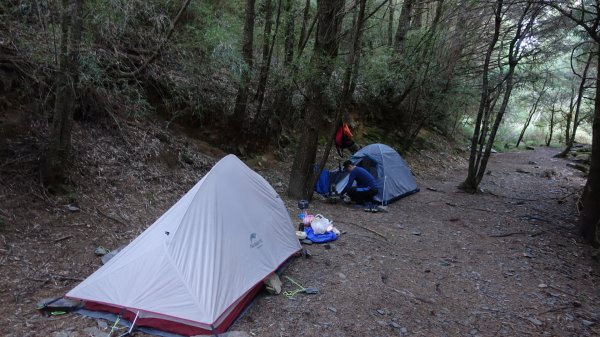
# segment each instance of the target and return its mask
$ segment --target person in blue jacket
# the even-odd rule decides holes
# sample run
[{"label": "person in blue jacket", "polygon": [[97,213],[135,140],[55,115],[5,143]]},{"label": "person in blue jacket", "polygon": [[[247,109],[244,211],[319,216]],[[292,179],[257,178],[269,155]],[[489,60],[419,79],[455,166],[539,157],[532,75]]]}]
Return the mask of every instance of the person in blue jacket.
[{"label": "person in blue jacket", "polygon": [[[358,204],[366,205],[372,208],[373,202],[373,198],[378,192],[378,186],[375,178],[364,168],[353,165],[351,161],[348,160],[343,163],[344,168],[349,174],[348,182],[340,194],[342,197],[347,194],[351,200]],[[356,182],[356,186],[352,185]]]}]

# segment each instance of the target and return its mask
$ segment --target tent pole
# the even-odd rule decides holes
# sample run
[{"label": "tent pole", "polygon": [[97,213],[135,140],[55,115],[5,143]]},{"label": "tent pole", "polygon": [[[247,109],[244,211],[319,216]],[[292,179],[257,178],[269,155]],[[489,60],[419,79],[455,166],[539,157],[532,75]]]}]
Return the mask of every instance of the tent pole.
[{"label": "tent pole", "polygon": [[381,204],[382,202],[382,206],[386,206],[385,199],[385,193],[386,181],[387,175],[384,175],[383,188],[382,199]]}]

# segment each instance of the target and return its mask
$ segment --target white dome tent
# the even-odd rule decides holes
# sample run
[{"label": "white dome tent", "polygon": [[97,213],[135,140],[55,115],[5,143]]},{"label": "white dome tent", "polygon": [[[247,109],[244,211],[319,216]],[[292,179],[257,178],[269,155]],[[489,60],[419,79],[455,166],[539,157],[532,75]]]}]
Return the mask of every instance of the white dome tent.
[{"label": "white dome tent", "polygon": [[120,315],[140,326],[146,326],[183,335],[212,334],[224,332],[259,290],[263,281],[301,248],[288,212],[281,199],[269,183],[232,154],[222,159],[188,192],[153,224],[106,264],[66,294],[67,298],[84,301],[87,309],[105,311]]}]

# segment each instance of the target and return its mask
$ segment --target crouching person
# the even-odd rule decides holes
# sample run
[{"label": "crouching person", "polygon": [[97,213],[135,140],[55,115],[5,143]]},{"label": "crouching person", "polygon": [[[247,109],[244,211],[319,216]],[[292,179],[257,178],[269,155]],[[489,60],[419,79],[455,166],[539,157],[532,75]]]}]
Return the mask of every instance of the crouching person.
[{"label": "crouching person", "polygon": [[[378,186],[375,178],[364,168],[353,165],[351,161],[347,160],[343,165],[344,169],[349,173],[348,183],[341,192],[341,196],[348,195],[352,201],[360,205],[365,205],[369,211],[376,210],[377,208],[373,206],[373,198],[378,192]],[[352,185],[356,182],[356,186]]]}]

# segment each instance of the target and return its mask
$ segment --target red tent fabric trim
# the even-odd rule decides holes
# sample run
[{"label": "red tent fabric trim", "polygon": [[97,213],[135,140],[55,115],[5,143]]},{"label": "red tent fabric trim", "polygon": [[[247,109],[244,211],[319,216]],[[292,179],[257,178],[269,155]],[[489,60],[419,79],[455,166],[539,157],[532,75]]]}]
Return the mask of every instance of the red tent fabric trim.
[{"label": "red tent fabric trim", "polygon": [[[195,326],[166,319],[153,317],[149,318],[137,317],[136,326],[140,326],[149,327],[186,336],[201,335],[212,335],[213,331]],[[223,320],[219,325],[215,327],[215,332],[219,333],[224,333],[242,311],[252,300],[262,288],[262,283],[259,283],[246,294],[238,304]],[[112,305],[89,301],[85,303],[84,308],[93,311],[103,311],[119,315],[126,320],[133,321],[137,313],[131,309],[125,309]]]}]

